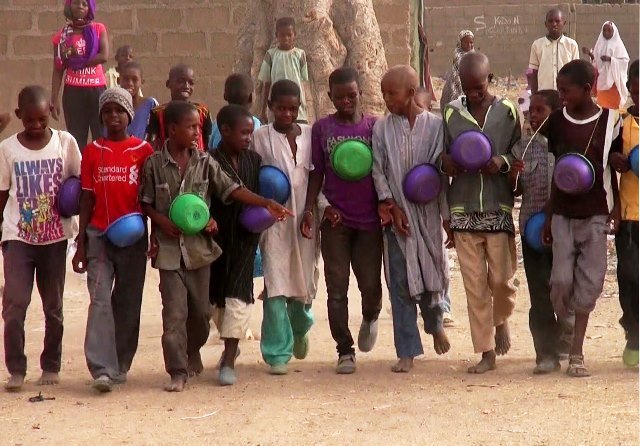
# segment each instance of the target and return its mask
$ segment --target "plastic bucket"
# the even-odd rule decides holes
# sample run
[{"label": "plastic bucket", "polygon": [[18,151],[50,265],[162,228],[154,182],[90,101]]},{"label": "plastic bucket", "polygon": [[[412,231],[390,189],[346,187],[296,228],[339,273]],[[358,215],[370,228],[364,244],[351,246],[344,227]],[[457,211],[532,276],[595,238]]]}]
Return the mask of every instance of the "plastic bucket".
[{"label": "plastic bucket", "polygon": [[274,224],[276,220],[266,208],[258,206],[246,206],[241,212],[239,216],[239,221],[243,228],[252,233],[258,234],[263,232]]},{"label": "plastic bucket", "polygon": [[267,165],[260,168],[259,175],[259,194],[265,198],[272,199],[281,204],[284,205],[289,198],[291,190],[290,182],[286,174],[278,168],[274,166]]},{"label": "plastic bucket", "polygon": [[337,144],[331,154],[330,159],[332,167],[337,176],[342,179],[348,181],[358,181],[370,174],[373,166],[373,156],[371,148],[367,144],[360,140],[354,139],[347,139]]},{"label": "plastic bucket", "polygon": [[441,190],[441,176],[437,168],[431,164],[420,164],[411,169],[406,175],[403,181],[403,191],[406,198],[413,203],[422,204],[428,203],[437,197]]},{"label": "plastic bucket", "polygon": [[210,213],[207,204],[197,195],[190,193],[184,193],[175,198],[170,208],[169,215],[172,222],[186,235],[194,235],[203,230],[206,226],[210,218]]},{"label": "plastic bucket", "polygon": [[558,157],[553,174],[553,178],[556,185],[560,190],[567,194],[578,195],[588,192],[592,188],[595,181],[595,171],[590,161],[583,155],[576,153],[569,153]]},{"label": "plastic bucket", "polygon": [[476,172],[486,165],[490,161],[492,154],[492,147],[491,142],[485,134],[479,131],[473,130],[468,130],[458,135],[450,146],[450,153],[455,163],[469,172]]},{"label": "plastic bucket", "polygon": [[547,251],[551,248],[545,244],[544,246],[542,235],[546,217],[544,212],[539,212],[530,216],[528,220],[526,221],[524,231],[524,237],[527,244],[536,251],[540,252]]},{"label": "plastic bucket", "polygon": [[75,176],[71,176],[64,181],[60,187],[59,191],[58,191],[56,203],[58,212],[62,217],[68,218],[79,214],[80,203],[80,199],[82,191],[81,182],[79,178]]},{"label": "plastic bucket", "polygon": [[141,213],[132,213],[123,216],[111,223],[106,229],[104,233],[109,241],[114,245],[121,248],[129,247],[139,241],[144,235],[146,231],[145,221]]}]

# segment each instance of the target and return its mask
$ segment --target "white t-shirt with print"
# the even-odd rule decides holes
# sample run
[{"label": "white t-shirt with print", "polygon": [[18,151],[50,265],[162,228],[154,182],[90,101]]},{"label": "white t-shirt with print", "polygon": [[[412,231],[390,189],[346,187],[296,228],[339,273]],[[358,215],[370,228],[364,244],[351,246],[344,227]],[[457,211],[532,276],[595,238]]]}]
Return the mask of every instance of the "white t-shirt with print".
[{"label": "white t-shirt with print", "polygon": [[81,156],[76,140],[69,132],[53,130],[51,140],[45,147],[39,150],[31,150],[21,145],[16,133],[0,143],[0,190],[9,192],[9,198],[3,214],[2,241],[15,240],[35,245],[49,244],[72,238],[72,222],[70,218],[62,218],[57,211],[56,199],[59,188],[69,176],[79,176]]}]

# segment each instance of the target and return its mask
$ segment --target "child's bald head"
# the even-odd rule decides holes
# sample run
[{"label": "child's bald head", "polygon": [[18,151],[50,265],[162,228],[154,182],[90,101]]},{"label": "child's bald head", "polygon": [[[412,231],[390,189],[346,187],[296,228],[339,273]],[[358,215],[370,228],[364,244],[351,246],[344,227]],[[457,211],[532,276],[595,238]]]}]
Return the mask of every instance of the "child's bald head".
[{"label": "child's bald head", "polygon": [[488,86],[492,76],[490,70],[490,65],[488,57],[484,54],[480,52],[472,52],[464,55],[460,61],[459,70],[461,83],[463,91],[468,101],[473,104],[481,103],[487,93]]},{"label": "child's bald head", "polygon": [[387,71],[381,81],[381,86],[383,97],[387,107],[391,113],[403,115],[413,101],[416,92],[419,87],[419,80],[417,72],[411,67],[407,65],[397,65]]}]

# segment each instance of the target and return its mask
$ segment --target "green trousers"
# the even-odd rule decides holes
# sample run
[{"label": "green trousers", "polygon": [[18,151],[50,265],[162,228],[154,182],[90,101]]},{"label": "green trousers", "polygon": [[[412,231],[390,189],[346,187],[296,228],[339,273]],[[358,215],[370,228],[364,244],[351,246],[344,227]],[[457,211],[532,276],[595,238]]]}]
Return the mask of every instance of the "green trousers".
[{"label": "green trousers", "polygon": [[265,362],[270,365],[288,364],[293,354],[293,347],[294,337],[303,337],[309,330],[314,322],[311,310],[311,305],[306,305],[298,301],[282,296],[263,299],[263,317],[261,329],[261,340],[260,344],[262,356]]}]

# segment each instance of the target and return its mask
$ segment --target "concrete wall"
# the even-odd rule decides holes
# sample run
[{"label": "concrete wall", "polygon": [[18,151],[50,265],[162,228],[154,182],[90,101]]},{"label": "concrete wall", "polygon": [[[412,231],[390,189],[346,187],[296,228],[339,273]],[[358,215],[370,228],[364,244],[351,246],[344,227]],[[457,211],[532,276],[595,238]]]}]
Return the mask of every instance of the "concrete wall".
[{"label": "concrete wall", "polygon": [[[209,105],[213,112],[223,105],[222,94],[223,81],[233,66],[236,34],[251,0],[191,0],[180,2],[169,0],[98,0],[97,20],[107,24],[112,56],[117,46],[127,43],[133,46],[136,58],[142,63],[146,80],[144,94],[156,96],[160,101],[168,100],[168,95],[164,83],[170,66],[180,62],[188,63],[194,67],[196,75],[195,98]],[[0,93],[0,111],[14,110],[18,92],[24,85],[36,83],[50,88],[52,60],[51,35],[63,26],[62,0],[0,0],[0,70],[3,88]],[[381,30],[389,65],[409,62],[410,54],[408,22],[409,18],[409,0],[373,0]],[[15,118],[6,134],[20,128]]]},{"label": "concrete wall", "polygon": [[[521,75],[527,68],[531,43],[546,33],[544,22],[546,11],[557,4],[538,1],[528,1],[524,4],[505,4],[510,0],[463,0],[464,6],[433,6],[434,2],[441,5],[445,0],[428,0],[425,9],[425,22],[431,49],[432,74],[443,75],[450,66],[458,32],[463,29],[471,29],[475,34],[475,46],[489,56],[494,73],[505,76],[510,71],[515,75]],[[639,22],[640,6],[631,4],[617,5],[594,5],[561,3],[561,7],[567,20],[566,32],[571,37],[577,40],[580,47],[594,45],[603,22],[607,20],[613,20],[619,28],[623,40],[632,59],[638,58]]]}]

